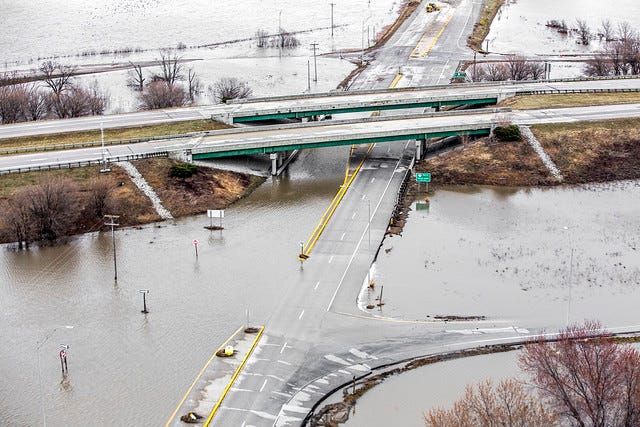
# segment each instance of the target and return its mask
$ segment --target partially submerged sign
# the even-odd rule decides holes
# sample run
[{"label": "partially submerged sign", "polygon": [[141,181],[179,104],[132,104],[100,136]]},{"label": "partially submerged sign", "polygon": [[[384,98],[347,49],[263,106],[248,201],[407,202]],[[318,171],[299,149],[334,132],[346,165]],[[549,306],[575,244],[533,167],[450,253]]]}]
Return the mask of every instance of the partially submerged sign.
[{"label": "partially submerged sign", "polygon": [[207,210],[207,216],[210,218],[224,218],[224,210]]}]

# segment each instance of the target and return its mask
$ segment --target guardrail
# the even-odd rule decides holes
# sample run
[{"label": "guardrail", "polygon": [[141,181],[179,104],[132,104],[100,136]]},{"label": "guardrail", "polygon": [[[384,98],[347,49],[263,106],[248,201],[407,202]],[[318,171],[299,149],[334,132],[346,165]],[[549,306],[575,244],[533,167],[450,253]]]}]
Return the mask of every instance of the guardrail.
[{"label": "guardrail", "polygon": [[[59,151],[72,149],[98,147],[102,145],[102,141],[92,141],[86,142],[54,145],[31,147],[24,147],[12,149],[8,149],[0,150],[0,155],[6,155],[48,151]],[[194,132],[181,134],[167,135],[148,137],[111,140],[105,140],[103,145],[107,146],[129,144],[161,140],[179,139],[184,138],[189,138],[209,135],[208,131],[202,132]]]},{"label": "guardrail", "polygon": [[[103,164],[103,160],[83,160],[85,161],[67,162],[63,162],[45,165],[31,166],[27,166],[14,168],[0,169],[0,175],[16,173],[24,173],[36,171],[46,171],[62,169],[68,169],[80,167],[84,167]],[[169,151],[164,151],[162,152],[135,154],[110,157],[106,159],[107,163],[113,163],[121,161],[139,160],[141,159],[161,157],[169,157]]]},{"label": "guardrail", "polygon": [[604,89],[554,89],[534,90],[516,91],[516,96],[528,95],[547,94],[574,94],[597,93],[611,93],[634,92],[640,92],[640,88],[621,88],[617,89],[613,88],[608,88]]}]

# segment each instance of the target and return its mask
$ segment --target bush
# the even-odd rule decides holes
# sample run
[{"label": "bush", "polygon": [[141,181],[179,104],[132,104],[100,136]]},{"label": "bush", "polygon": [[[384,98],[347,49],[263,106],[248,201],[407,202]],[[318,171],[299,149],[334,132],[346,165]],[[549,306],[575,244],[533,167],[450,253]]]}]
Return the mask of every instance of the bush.
[{"label": "bush", "polygon": [[494,129],[494,134],[496,138],[500,141],[518,141],[522,139],[522,136],[519,128],[515,125],[510,125],[508,126],[499,126]]},{"label": "bush", "polygon": [[193,164],[187,163],[181,163],[171,166],[169,175],[172,177],[182,178],[186,178],[190,177],[195,174],[198,170],[198,166]]}]

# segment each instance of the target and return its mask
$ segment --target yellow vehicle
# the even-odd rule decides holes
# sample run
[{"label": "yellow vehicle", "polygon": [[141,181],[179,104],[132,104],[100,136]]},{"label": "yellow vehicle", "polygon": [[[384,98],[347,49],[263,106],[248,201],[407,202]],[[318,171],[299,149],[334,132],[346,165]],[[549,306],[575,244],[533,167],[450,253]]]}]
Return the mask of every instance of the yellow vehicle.
[{"label": "yellow vehicle", "polygon": [[441,10],[441,7],[438,5],[434,3],[428,3],[427,7],[426,8],[426,12],[429,13],[434,12],[432,11],[437,11]]}]

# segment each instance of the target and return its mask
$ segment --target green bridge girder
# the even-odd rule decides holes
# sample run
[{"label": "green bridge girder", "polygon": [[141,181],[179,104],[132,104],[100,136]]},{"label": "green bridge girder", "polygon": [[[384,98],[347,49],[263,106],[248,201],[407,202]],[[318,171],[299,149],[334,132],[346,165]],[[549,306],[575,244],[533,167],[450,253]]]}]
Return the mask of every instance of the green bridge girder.
[{"label": "green bridge girder", "polygon": [[425,101],[420,102],[391,105],[351,107],[352,108],[340,108],[321,110],[276,113],[259,115],[234,117],[232,122],[237,123],[256,121],[280,119],[291,119],[335,114],[387,110],[433,107],[438,108],[445,106],[460,105],[495,105],[499,101],[495,96],[488,98],[482,98],[463,100]]},{"label": "green bridge girder", "polygon": [[479,128],[481,129],[450,131],[410,134],[401,134],[390,136],[342,140],[338,141],[330,141],[302,144],[293,144],[274,147],[253,148],[245,149],[238,149],[220,152],[200,153],[192,153],[192,160],[200,160],[224,157],[257,154],[267,154],[284,151],[291,151],[301,149],[319,148],[346,145],[355,145],[394,141],[405,140],[424,140],[434,138],[440,138],[461,135],[477,135],[481,136],[490,135],[491,128]]}]

